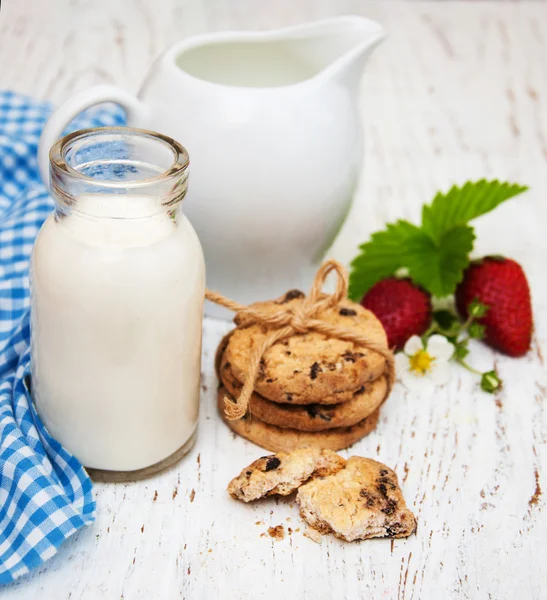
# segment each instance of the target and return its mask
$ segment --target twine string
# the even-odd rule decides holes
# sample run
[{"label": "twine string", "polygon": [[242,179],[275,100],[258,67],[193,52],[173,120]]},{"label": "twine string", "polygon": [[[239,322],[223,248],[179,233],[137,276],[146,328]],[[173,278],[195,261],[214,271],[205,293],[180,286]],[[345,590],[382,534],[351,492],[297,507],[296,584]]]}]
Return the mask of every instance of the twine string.
[{"label": "twine string", "polygon": [[[387,365],[388,395],[392,387],[395,375],[393,353],[382,344],[372,339],[364,333],[331,324],[317,317],[327,309],[336,307],[347,296],[348,286],[348,273],[341,264],[333,260],[328,260],[321,265],[316,274],[309,293],[302,302],[292,305],[281,305],[272,312],[255,307],[240,304],[218,293],[207,290],[205,296],[210,301],[235,312],[238,318],[248,326],[255,324],[268,325],[269,331],[262,343],[252,353],[241,392],[235,403],[225,396],[224,401],[225,416],[229,420],[236,420],[243,417],[247,412],[263,356],[275,344],[295,335],[313,331],[324,335],[329,338],[344,340],[373,351],[384,357]],[[336,273],[336,287],[333,294],[324,294],[322,290],[328,275]]]}]

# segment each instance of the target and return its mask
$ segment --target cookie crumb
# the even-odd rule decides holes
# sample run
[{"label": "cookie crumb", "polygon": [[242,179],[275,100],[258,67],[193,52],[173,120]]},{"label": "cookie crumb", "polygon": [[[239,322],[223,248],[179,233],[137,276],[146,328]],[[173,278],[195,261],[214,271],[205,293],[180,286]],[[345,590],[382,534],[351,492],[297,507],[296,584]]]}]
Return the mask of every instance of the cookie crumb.
[{"label": "cookie crumb", "polygon": [[195,495],[195,491],[196,490],[192,489],[190,495],[190,502],[192,503],[194,501]]},{"label": "cookie crumb", "polygon": [[[320,544],[322,540],[322,536],[320,532],[310,527],[307,527],[303,534],[306,538],[307,537],[316,543]],[[295,530],[298,531],[300,530]]]},{"label": "cookie crumb", "polygon": [[284,539],[285,535],[285,530],[283,525],[276,525],[278,526],[269,527],[268,530],[268,534],[274,539],[278,541]]}]

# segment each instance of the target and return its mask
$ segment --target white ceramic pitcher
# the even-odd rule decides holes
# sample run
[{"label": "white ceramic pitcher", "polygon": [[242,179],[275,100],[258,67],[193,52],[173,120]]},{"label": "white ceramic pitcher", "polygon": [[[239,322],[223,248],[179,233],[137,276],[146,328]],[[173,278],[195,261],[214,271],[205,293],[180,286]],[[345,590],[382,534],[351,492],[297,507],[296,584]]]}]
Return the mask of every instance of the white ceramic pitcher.
[{"label": "white ceramic pitcher", "polygon": [[[180,141],[189,150],[192,172],[185,209],[201,240],[206,259],[208,287],[243,303],[276,297],[289,288],[307,288],[318,265],[339,230],[350,207],[362,159],[362,132],[358,99],[363,63],[386,34],[380,25],[362,17],[348,16],[267,32],[227,32],[199,36],[176,44],[154,63],[137,98],[115,86],[101,85],[75,95],[54,112],[44,129],[38,153],[43,180],[47,181],[49,149],[71,119],[84,109],[103,102],[118,102],[126,111],[129,125],[162,132]],[[227,316],[223,309],[208,305],[206,313],[213,316]]]}]

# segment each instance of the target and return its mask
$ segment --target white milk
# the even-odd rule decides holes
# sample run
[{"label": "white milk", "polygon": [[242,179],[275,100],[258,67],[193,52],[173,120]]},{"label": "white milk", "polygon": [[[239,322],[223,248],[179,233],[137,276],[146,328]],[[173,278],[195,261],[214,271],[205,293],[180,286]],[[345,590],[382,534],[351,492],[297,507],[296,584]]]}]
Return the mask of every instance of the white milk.
[{"label": "white milk", "polygon": [[[50,432],[87,467],[125,471],[143,468],[163,460],[184,445],[196,428],[198,415],[202,316],[204,289],[204,262],[199,240],[187,219],[179,213],[177,226],[165,212],[146,218],[158,210],[157,200],[146,196],[95,195],[77,198],[75,212],[57,222],[52,214],[44,224],[35,243],[31,266],[32,290],[32,364],[33,394],[39,414]],[[117,214],[130,218],[105,218]]]}]

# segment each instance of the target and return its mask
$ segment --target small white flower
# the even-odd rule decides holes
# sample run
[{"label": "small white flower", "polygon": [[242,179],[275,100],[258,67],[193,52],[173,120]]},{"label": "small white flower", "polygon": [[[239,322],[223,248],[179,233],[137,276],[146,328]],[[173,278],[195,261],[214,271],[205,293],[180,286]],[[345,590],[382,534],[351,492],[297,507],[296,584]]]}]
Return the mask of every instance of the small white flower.
[{"label": "small white flower", "polygon": [[454,345],[441,335],[432,335],[427,341],[426,347],[419,336],[412,336],[406,343],[402,352],[397,354],[395,358],[397,373],[402,383],[409,388],[420,387],[424,385],[441,385],[447,382],[450,376],[450,367],[449,362],[455,350]]}]

